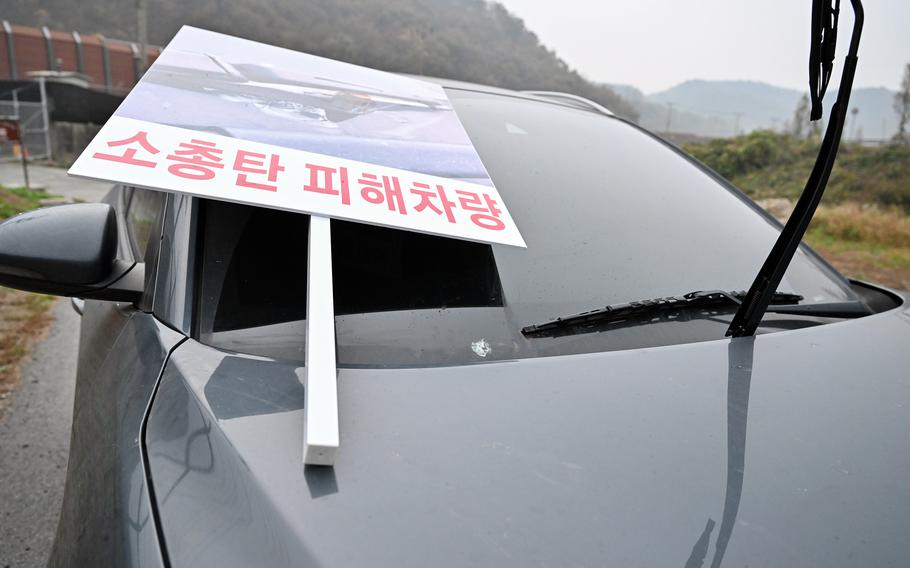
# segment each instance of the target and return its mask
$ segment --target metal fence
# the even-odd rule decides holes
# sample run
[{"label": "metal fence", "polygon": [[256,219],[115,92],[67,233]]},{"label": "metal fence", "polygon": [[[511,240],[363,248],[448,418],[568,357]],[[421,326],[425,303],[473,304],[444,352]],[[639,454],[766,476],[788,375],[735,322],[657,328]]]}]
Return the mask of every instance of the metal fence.
[{"label": "metal fence", "polygon": [[[38,159],[50,159],[52,155],[50,141],[50,122],[46,96],[43,82],[41,82],[41,102],[29,102],[19,101],[15,92],[3,93],[4,97],[0,99],[0,118],[15,120],[19,122],[20,130],[27,153],[27,157],[31,160]],[[15,159],[13,144],[8,142],[0,145],[0,160]]]}]

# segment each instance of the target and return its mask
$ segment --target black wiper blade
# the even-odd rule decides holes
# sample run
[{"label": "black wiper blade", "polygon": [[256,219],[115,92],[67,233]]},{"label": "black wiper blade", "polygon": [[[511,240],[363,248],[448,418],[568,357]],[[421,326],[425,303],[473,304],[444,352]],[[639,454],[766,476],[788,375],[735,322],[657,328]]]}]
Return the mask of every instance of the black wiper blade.
[{"label": "black wiper blade", "polygon": [[[728,292],[716,290],[691,292],[682,296],[675,296],[611,305],[542,323],[524,327],[521,331],[526,336],[550,335],[553,331],[561,329],[590,327],[600,329],[599,325],[645,318],[688,309],[738,308],[747,293],[743,291]],[[867,316],[872,313],[867,304],[857,301],[833,302],[806,304],[797,304],[804,298],[798,294],[775,292],[770,300],[772,304],[766,311],[781,314],[836,318],[855,318]]]},{"label": "black wiper blade", "polygon": [[[557,319],[544,323],[526,326],[521,330],[524,335],[536,335],[562,328],[623,321],[628,319],[685,309],[719,307],[737,307],[746,294],[745,290],[729,292],[718,290],[712,291],[696,291],[680,296],[672,296],[610,305],[597,309]],[[792,307],[804,298],[797,294],[776,292],[771,301],[776,304],[786,304]]]}]

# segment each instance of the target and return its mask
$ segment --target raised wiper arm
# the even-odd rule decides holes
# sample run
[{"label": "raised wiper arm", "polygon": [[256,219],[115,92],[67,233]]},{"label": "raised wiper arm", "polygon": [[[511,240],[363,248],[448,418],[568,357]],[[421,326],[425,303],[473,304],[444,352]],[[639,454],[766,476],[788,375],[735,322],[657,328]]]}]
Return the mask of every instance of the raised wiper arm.
[{"label": "raised wiper arm", "polygon": [[[830,176],[838,150],[846,117],[857,61],[857,55],[864,16],[861,0],[851,0],[855,16],[849,51],[844,63],[837,99],[833,106],[829,123],[813,169],[803,192],[767,258],[755,278],[748,293],[727,330],[726,335],[736,337],[753,335],[769,305],[772,294],[778,287],[812,219]],[[834,7],[830,7],[831,0],[813,0],[813,10],[812,51],[810,55],[810,79],[813,101],[812,119],[821,117],[820,101],[828,81],[833,60],[837,21],[840,1],[834,0]]]},{"label": "raised wiper arm", "polygon": [[[538,324],[526,326],[521,330],[524,335],[536,335],[562,328],[623,321],[629,319],[675,311],[683,309],[738,306],[746,291],[738,291],[728,292],[715,290],[713,291],[698,291],[679,296],[664,297],[610,305],[596,309]],[[786,304],[792,308],[803,308],[795,304],[803,299],[801,295],[777,292],[771,300],[776,304]]]}]

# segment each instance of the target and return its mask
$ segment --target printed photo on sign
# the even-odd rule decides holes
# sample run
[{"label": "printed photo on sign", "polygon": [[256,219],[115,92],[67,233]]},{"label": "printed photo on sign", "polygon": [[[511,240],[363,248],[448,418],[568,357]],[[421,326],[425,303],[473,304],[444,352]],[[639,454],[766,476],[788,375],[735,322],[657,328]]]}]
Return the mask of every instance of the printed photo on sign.
[{"label": "printed photo on sign", "polygon": [[491,184],[486,170],[440,85],[185,26],[178,33],[117,111],[117,116],[138,119],[365,162],[487,185]]}]

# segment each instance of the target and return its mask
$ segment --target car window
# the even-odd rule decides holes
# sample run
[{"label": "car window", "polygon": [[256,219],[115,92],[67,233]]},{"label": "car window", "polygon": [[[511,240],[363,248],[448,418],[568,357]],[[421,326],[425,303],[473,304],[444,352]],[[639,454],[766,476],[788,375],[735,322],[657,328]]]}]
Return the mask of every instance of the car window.
[{"label": "car window", "polygon": [[[488,245],[343,221],[332,221],[333,249],[334,308],[337,315],[371,312],[488,306],[502,306],[502,294],[491,249]],[[204,237],[200,322],[201,328],[207,334],[306,319],[306,277],[309,216],[221,202],[206,202],[203,213]]]},{"label": "car window", "polygon": [[205,202],[203,209],[203,265],[200,292],[199,327],[205,334],[287,321],[302,320],[306,317],[307,240],[309,216],[221,202]]},{"label": "car window", "polygon": [[[778,234],[779,228],[745,200],[666,145],[621,120],[578,109],[507,96],[450,89],[453,104],[528,245],[526,249],[498,245],[490,246],[333,220],[333,254],[338,362],[343,366],[447,365],[653,346],[722,338],[731,314],[621,326],[606,332],[527,339],[519,332],[523,326],[612,304],[705,290],[741,290],[748,287]],[[306,292],[306,216],[238,206],[217,205],[206,214],[204,276],[200,338],[218,347],[284,358],[303,358]],[[844,279],[804,250],[798,251],[779,290],[800,293],[808,303],[854,299]],[[763,332],[819,323],[769,315]]]},{"label": "car window", "polygon": [[145,259],[150,240],[159,222],[159,217],[164,205],[166,193],[138,188],[132,188],[126,212],[126,221],[130,242],[136,259],[141,260]]}]

